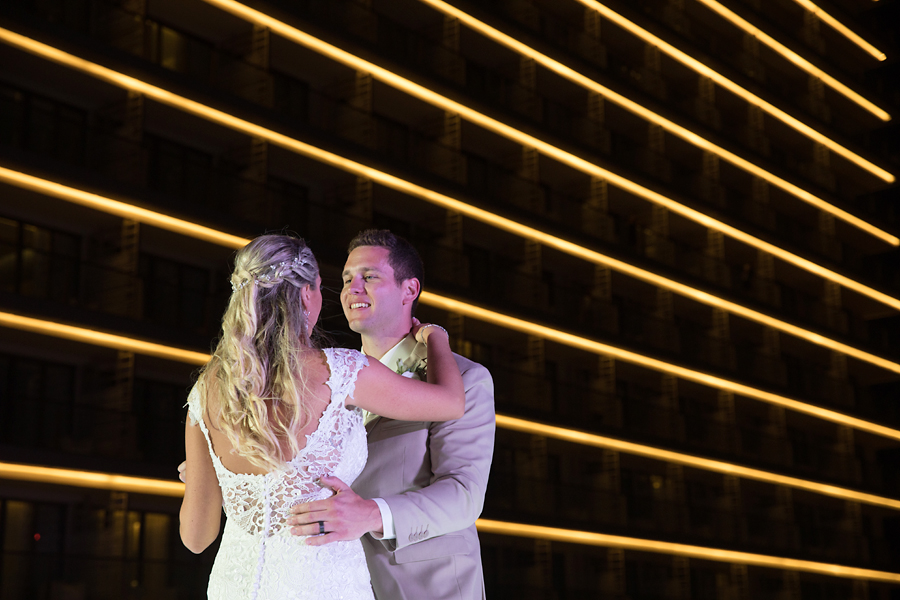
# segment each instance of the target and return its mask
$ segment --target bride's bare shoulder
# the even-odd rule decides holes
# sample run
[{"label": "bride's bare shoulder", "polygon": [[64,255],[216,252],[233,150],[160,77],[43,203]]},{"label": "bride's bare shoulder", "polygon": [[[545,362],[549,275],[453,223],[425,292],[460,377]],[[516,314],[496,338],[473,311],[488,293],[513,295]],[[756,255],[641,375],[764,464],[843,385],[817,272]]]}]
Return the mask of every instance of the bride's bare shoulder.
[{"label": "bride's bare shoulder", "polygon": [[301,368],[306,371],[307,379],[308,383],[323,383],[328,379],[330,372],[329,364],[324,350],[318,349],[309,349],[304,352],[302,356]]}]

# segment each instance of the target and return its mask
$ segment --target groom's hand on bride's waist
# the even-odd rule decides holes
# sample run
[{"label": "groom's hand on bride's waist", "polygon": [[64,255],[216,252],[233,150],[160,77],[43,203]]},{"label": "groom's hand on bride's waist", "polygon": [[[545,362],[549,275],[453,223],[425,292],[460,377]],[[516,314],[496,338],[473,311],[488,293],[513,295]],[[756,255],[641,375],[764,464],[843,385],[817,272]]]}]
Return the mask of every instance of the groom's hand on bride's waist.
[{"label": "groom's hand on bride's waist", "polygon": [[341,480],[335,477],[322,477],[319,483],[334,490],[335,494],[328,499],[298,504],[291,508],[292,516],[288,520],[293,535],[310,536],[306,540],[307,545],[323,545],[331,542],[357,539],[369,532],[381,533],[382,525],[382,516],[377,504],[374,500],[363,499]]}]

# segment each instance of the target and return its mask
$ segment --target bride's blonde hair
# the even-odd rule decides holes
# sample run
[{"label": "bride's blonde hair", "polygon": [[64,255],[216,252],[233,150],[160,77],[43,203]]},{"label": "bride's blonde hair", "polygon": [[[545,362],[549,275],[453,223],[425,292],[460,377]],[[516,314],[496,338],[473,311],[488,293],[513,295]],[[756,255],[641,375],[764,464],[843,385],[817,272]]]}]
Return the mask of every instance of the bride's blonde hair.
[{"label": "bride's blonde hair", "polygon": [[233,292],[223,318],[222,334],[212,358],[202,369],[198,380],[204,412],[208,405],[208,394],[215,394],[218,400],[218,415],[211,415],[211,423],[222,431],[238,454],[257,466],[270,469],[281,468],[300,451],[297,440],[300,431],[315,417],[308,403],[309,387],[304,365],[308,349],[313,348],[307,310],[302,301],[301,291],[308,285],[315,286],[319,271],[315,258],[303,239],[282,235],[265,235],[255,239],[237,253],[231,281]]}]

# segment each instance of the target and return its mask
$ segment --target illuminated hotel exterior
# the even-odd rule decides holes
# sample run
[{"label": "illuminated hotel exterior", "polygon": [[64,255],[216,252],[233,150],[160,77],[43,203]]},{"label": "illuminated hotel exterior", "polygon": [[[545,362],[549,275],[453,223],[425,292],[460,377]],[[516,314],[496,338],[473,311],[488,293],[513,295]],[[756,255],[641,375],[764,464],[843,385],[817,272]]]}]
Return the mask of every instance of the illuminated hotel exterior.
[{"label": "illuminated hotel exterior", "polygon": [[480,536],[489,598],[783,600],[900,598],[900,214],[897,207],[900,2],[777,0],[486,0],[278,0],[242,3],[228,0],[25,0],[0,11],[0,599],[202,598],[215,549],[196,557],[180,545],[177,520],[186,394],[217,333],[233,251],[257,234],[286,230],[306,237],[322,264],[326,303],[321,324],[339,346],[359,344],[344,323],[336,295],[347,241],[363,227],[386,227],[410,239],[424,256],[427,278],[418,316],[447,326],[457,351],[486,365],[495,377],[498,433]]}]

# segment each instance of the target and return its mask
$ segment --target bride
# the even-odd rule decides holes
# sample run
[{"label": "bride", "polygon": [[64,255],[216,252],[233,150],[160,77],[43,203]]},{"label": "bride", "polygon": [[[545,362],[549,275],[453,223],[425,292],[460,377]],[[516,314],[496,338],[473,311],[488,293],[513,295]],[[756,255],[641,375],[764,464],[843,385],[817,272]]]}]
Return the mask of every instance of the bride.
[{"label": "bride", "polygon": [[[188,398],[189,415],[185,436],[186,451],[185,492],[180,514],[182,542],[193,552],[203,552],[218,536],[223,506],[228,520],[209,580],[209,599],[373,599],[363,548],[358,540],[318,546],[307,545],[303,537],[291,536],[287,522],[292,505],[327,498],[333,491],[317,484],[321,476],[332,475],[350,484],[363,469],[368,454],[361,409],[395,419],[428,421],[458,419],[464,411],[463,385],[443,328],[425,324],[416,328],[416,339],[427,342],[428,362],[427,383],[403,377],[357,351],[337,348],[316,349],[309,338],[322,306],[321,281],[314,255],[300,238],[278,235],[260,236],[238,252],[231,280],[233,292],[223,318],[223,334],[210,361],[204,367]],[[323,522],[319,522],[320,533],[326,533]]]}]

